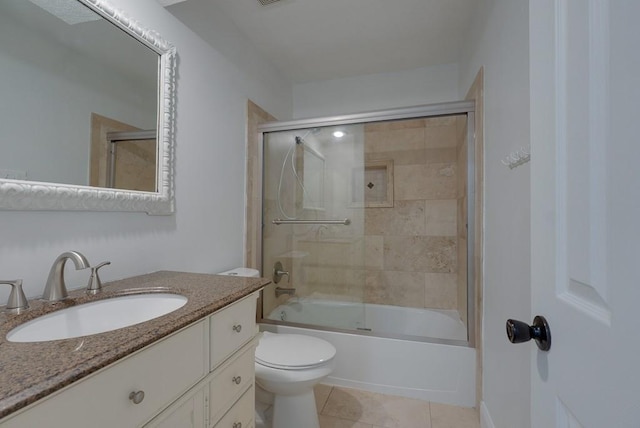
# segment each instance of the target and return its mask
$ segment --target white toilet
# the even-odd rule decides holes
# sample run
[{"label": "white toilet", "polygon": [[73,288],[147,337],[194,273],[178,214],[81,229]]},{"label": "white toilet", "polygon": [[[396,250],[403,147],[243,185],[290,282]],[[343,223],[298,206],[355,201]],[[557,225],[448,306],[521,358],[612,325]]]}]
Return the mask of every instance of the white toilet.
[{"label": "white toilet", "polygon": [[255,366],[255,372],[257,388],[263,388],[256,395],[259,402],[267,401],[267,405],[273,398],[272,428],[319,428],[318,418],[313,389],[315,385],[331,373],[334,367],[335,347],[325,340],[309,336],[296,334],[277,334],[264,332],[256,349]]},{"label": "white toilet", "polygon": [[[256,427],[273,428],[319,428],[313,387],[333,371],[336,348],[325,340],[310,336],[295,334],[280,334],[263,332],[256,350],[255,361],[256,393]],[[220,273],[224,275],[245,276],[259,276],[259,272],[252,269],[241,268]]]}]

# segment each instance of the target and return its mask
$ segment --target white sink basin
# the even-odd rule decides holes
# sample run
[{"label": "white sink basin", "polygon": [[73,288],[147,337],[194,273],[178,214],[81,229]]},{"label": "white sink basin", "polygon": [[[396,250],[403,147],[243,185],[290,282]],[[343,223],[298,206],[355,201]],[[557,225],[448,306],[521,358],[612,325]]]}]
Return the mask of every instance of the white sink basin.
[{"label": "white sink basin", "polygon": [[10,331],[7,335],[7,340],[11,342],[34,342],[67,339],[101,333],[141,323],[169,313],[185,305],[188,299],[180,295],[164,293],[119,296],[67,308],[47,314],[20,325]]}]

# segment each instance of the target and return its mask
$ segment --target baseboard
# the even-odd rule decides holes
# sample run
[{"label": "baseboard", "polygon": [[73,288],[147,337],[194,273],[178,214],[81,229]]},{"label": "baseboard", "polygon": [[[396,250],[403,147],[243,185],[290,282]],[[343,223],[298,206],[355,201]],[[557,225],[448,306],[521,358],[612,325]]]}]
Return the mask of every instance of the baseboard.
[{"label": "baseboard", "polygon": [[480,404],[480,418],[481,428],[496,428],[492,420],[487,407],[486,406],[484,401],[483,400]]}]

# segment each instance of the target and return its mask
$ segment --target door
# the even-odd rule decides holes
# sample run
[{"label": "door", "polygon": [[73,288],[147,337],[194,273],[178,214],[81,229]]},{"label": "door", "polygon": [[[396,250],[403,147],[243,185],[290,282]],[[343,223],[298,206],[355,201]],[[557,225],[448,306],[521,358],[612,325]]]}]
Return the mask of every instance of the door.
[{"label": "door", "polygon": [[638,328],[640,289],[638,270],[640,259],[640,146],[637,114],[640,97],[640,25],[640,3],[636,0],[538,0],[530,2],[532,191],[532,313],[545,316],[550,326],[552,339],[550,352],[535,351],[532,360],[532,428],[568,427],[619,428],[640,426],[640,332]]},{"label": "door", "polygon": [[[277,130],[263,133],[263,194],[262,273],[270,277],[275,270],[283,271],[263,293],[263,317],[270,320],[324,327],[354,330],[365,328],[364,307],[365,278],[364,235],[365,216],[361,205],[355,204],[363,199],[361,189],[355,190],[354,181],[363,182],[364,166],[364,127],[360,124]],[[333,135],[337,131],[341,131],[340,137]]]}]

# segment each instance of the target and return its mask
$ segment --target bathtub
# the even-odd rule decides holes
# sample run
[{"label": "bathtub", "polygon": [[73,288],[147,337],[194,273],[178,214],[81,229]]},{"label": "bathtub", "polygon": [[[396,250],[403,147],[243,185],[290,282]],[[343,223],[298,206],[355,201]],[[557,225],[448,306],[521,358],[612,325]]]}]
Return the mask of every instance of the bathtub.
[{"label": "bathtub", "polygon": [[290,322],[324,326],[341,329],[369,331],[384,336],[397,336],[402,335],[417,336],[423,338],[446,339],[461,341],[467,341],[467,331],[456,310],[441,310],[414,308],[375,304],[368,304],[311,298],[291,298],[284,304],[277,307],[268,315],[268,319]]},{"label": "bathtub", "polygon": [[[323,383],[468,407],[475,407],[476,350],[466,346],[466,332],[455,311],[429,311],[417,309],[306,298],[296,298],[274,309],[260,326],[261,331],[305,334],[325,339],[337,348],[336,366],[332,374]],[[430,337],[429,341],[402,339],[376,336],[376,334]],[[319,324],[330,329],[303,328],[279,323],[283,321],[289,323]],[[365,334],[331,331],[331,329],[366,329]]]}]

